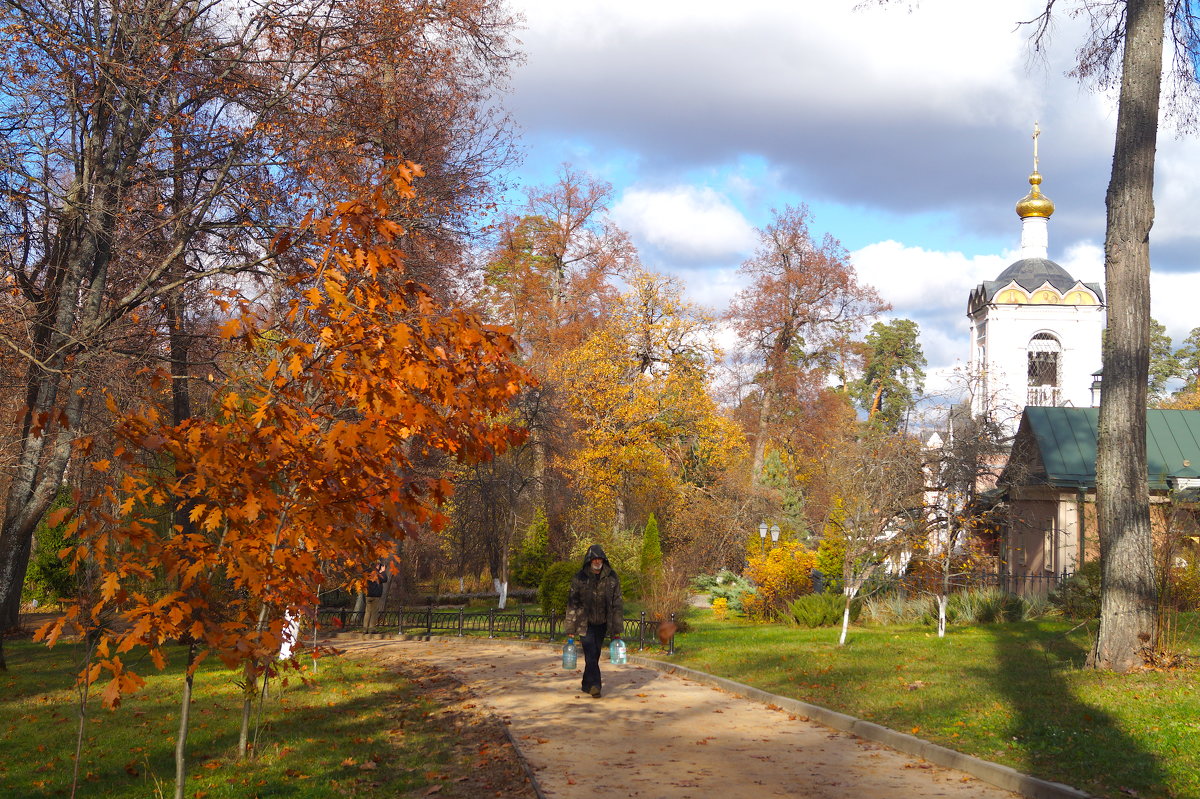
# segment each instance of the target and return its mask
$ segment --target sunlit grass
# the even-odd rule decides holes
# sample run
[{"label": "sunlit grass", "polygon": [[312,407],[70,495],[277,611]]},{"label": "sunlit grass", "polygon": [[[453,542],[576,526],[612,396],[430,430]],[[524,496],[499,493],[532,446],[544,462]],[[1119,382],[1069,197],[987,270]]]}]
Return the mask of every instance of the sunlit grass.
[{"label": "sunlit grass", "polygon": [[[1104,796],[1200,797],[1200,675],[1195,670],[1153,671],[1123,677],[1082,668],[1095,626],[1088,630],[1057,619],[957,628],[940,640],[927,627],[853,628],[847,647],[839,648],[835,629],[806,630],[778,625],[753,625],[740,620],[718,621],[706,612],[694,618],[691,632],[678,638],[674,662],[862,718],[1049,779],[1064,782]],[[1197,617],[1182,618],[1177,646],[1193,655],[1200,653]]]},{"label": "sunlit grass", "polygon": [[[436,722],[435,706],[400,675],[376,665],[344,658],[322,658],[315,681],[307,685],[293,678],[285,688],[276,681],[264,705],[256,757],[239,762],[235,755],[242,699],[233,674],[216,663],[208,663],[197,673],[189,746],[189,797],[327,797],[332,796],[393,797],[430,789],[466,768],[453,731]],[[78,716],[73,645],[61,645],[53,650],[27,642],[7,642],[9,669],[0,676],[0,797],[68,796]],[[172,796],[174,781],[173,749],[178,722],[181,671],[178,665],[158,674],[147,662],[140,671],[148,678],[148,687],[111,712],[91,701],[80,772],[82,796],[133,797]]]}]

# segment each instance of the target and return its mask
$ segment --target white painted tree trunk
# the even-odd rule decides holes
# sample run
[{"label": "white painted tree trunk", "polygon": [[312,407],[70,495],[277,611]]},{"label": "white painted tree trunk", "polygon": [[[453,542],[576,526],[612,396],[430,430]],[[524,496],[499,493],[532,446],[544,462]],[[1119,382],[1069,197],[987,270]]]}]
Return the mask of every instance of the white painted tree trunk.
[{"label": "white painted tree trunk", "polygon": [[946,618],[946,612],[948,604],[948,595],[944,594],[940,594],[936,597],[938,608],[938,638],[944,638],[947,623]]},{"label": "white painted tree trunk", "polygon": [[856,595],[858,590],[857,586],[851,588],[849,585],[844,589],[845,603],[842,628],[838,644],[840,646],[844,645],[847,637],[850,620],[851,610],[851,605]]},{"label": "white painted tree trunk", "polygon": [[284,613],[283,638],[281,644],[281,648],[278,656],[280,660],[286,660],[291,657],[294,646],[298,643],[299,639],[300,621],[299,616],[294,614],[289,610]]},{"label": "white painted tree trunk", "polygon": [[506,606],[508,584],[507,580],[503,581],[494,578],[493,582],[496,590],[499,596],[498,601],[498,609],[504,610]]}]

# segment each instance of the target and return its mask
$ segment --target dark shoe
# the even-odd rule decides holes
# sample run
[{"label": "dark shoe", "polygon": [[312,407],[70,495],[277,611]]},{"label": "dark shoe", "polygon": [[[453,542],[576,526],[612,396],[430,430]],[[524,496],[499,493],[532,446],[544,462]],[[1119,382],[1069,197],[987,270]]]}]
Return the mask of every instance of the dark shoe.
[{"label": "dark shoe", "polygon": [[599,686],[594,685],[588,690],[592,698],[600,698],[601,694],[601,690]]}]

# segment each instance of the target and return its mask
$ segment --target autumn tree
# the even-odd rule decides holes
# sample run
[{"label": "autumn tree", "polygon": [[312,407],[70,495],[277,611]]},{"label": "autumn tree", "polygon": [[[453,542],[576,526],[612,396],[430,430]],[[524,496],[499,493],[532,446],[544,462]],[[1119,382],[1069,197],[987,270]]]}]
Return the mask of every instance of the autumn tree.
[{"label": "autumn tree", "polygon": [[512,165],[516,157],[511,123],[496,100],[506,85],[509,70],[522,59],[513,37],[516,23],[506,4],[497,0],[352,0],[336,4],[336,16],[344,22],[321,32],[323,48],[343,49],[345,54],[311,79],[286,110],[286,122],[275,132],[279,148],[304,167],[281,176],[290,194],[297,197],[339,198],[371,184],[381,160],[399,158],[421,163],[424,172],[420,202],[403,206],[405,217],[396,219],[414,234],[404,242],[408,272],[445,302],[457,290],[467,264],[465,248],[479,236],[476,220],[494,200],[496,175]]},{"label": "autumn tree", "polygon": [[[450,221],[467,192],[475,192],[504,147],[484,120],[487,82],[499,81],[508,58],[506,19],[491,2],[340,3],[269,0],[241,12],[229,5],[130,0],[104,4],[35,1],[0,3],[0,26],[8,38],[0,56],[0,125],[5,132],[0,168],[0,268],[17,324],[0,326],[0,343],[22,363],[22,409],[4,441],[14,460],[0,531],[0,627],[14,625],[32,530],[61,483],[74,440],[85,433],[89,403],[106,374],[135,371],[124,359],[157,358],[173,367],[179,402],[185,401],[194,344],[207,314],[191,305],[223,275],[236,273],[238,287],[262,275],[269,242],[282,213],[317,196],[340,196],[350,176],[372,173],[385,153],[375,146],[346,146],[354,118],[375,120],[368,139],[386,139],[393,155],[419,149],[446,188],[443,200],[405,204],[404,212],[426,235],[404,241],[407,252],[429,252],[433,227]],[[406,81],[405,108],[416,108],[423,92],[437,109],[402,136],[396,114],[366,113],[365,93],[353,91],[354,78],[386,71],[384,61]],[[400,91],[384,87],[370,94],[384,105]],[[160,331],[170,341],[164,345],[145,336]],[[419,135],[416,128],[437,132],[437,142]]]},{"label": "autumn tree", "polygon": [[919,449],[915,441],[907,437],[875,434],[846,441],[835,451],[830,451],[825,461],[825,477],[834,487],[836,496],[825,522],[823,536],[836,545],[840,570],[825,575],[836,579],[846,600],[839,646],[846,641],[852,603],[875,576],[889,568],[898,571],[911,547],[911,540],[925,529],[921,501],[923,486]]},{"label": "autumn tree", "polygon": [[823,529],[841,490],[836,480],[832,480],[827,461],[830,452],[838,452],[846,443],[855,441],[864,432],[847,393],[823,385],[793,399],[792,424],[780,431],[780,439],[768,449],[761,474],[756,482],[758,498],[771,503],[762,515],[778,517],[785,529],[794,529],[799,536]]},{"label": "autumn tree", "polygon": [[807,386],[821,386],[845,350],[845,342],[868,318],[889,308],[873,289],[859,283],[846,251],[830,234],[818,241],[809,229],[810,215],[806,206],[788,207],[776,212],[773,221],[758,232],[759,244],[754,256],[739,269],[750,285],[735,296],[726,317],[737,333],[742,347],[752,352],[759,369],[753,464],[754,475],[760,475],[769,440],[790,417],[795,396]]},{"label": "autumn tree", "polygon": [[755,585],[755,593],[744,599],[744,606],[747,616],[756,621],[770,621],[786,617],[791,602],[812,591],[812,573],[817,560],[815,554],[801,543],[794,541],[784,541],[749,556],[744,576]]},{"label": "autumn tree", "polygon": [[641,566],[641,572],[647,579],[653,579],[660,574],[663,566],[663,552],[657,517],[651,512],[644,529],[642,541]]},{"label": "autumn tree", "polygon": [[708,381],[714,353],[711,321],[698,309],[682,300],[679,286],[667,277],[639,272],[630,279],[631,288],[615,304],[608,323],[580,345],[563,354],[550,374],[570,401],[569,410],[579,437],[569,460],[571,478],[586,498],[591,527],[602,526],[619,531],[627,528],[628,504],[638,499],[668,504],[683,481],[707,481],[730,461],[740,438],[731,422],[722,415],[708,393]]},{"label": "autumn tree", "polygon": [[603,325],[619,293],[613,280],[638,268],[637,254],[626,234],[606,217],[612,191],[610,185],[564,165],[553,184],[527,188],[525,206],[520,214],[507,217],[498,224],[491,247],[482,255],[481,299],[491,319],[512,326],[524,363],[540,378],[534,396],[525,402],[537,413],[528,420],[534,454],[536,504],[544,509],[549,523],[552,549],[565,555],[567,508],[574,502],[568,473],[559,470],[557,464],[569,463],[576,442],[574,423],[567,409],[570,400],[554,374],[554,363]]},{"label": "autumn tree", "polygon": [[495,319],[512,326],[530,365],[539,369],[565,349],[578,344],[605,319],[607,307],[618,293],[611,280],[638,267],[637,255],[627,235],[606,218],[613,187],[564,165],[555,184],[528,188],[524,214],[501,221],[484,269],[484,296]]},{"label": "autumn tree", "polygon": [[[104,703],[113,706],[143,683],[127,653],[142,648],[161,670],[174,640],[187,642],[175,796],[184,795],[186,723],[194,669],[210,652],[243,672],[248,694],[239,748],[246,752],[249,697],[257,680],[270,671],[283,646],[294,644],[288,620],[317,603],[319,588],[331,572],[349,574],[357,587],[400,539],[445,525],[440,506],[452,490],[444,471],[429,468],[439,457],[468,462],[486,460],[522,436],[498,420],[527,378],[512,362],[512,339],[465,312],[441,307],[421,284],[403,281],[402,228],[388,218],[393,202],[415,200],[410,181],[420,173],[412,164],[395,167],[371,197],[339,204],[333,216],[304,225],[325,244],[324,255],[288,282],[295,293],[279,329],[270,332],[252,305],[243,300],[222,333],[245,351],[241,371],[219,398],[216,414],[171,424],[153,407],[123,412],[112,402],[120,442],[115,461],[92,460],[90,469],[117,475],[71,523],[76,542],[64,555],[76,570],[90,563],[100,574],[99,595],[76,605],[37,633],[52,645],[69,628],[96,640],[98,657],[79,677],[88,685],[105,678]],[[187,506],[192,527],[171,523],[172,511]],[[76,446],[87,457],[91,442],[84,438]]]}]

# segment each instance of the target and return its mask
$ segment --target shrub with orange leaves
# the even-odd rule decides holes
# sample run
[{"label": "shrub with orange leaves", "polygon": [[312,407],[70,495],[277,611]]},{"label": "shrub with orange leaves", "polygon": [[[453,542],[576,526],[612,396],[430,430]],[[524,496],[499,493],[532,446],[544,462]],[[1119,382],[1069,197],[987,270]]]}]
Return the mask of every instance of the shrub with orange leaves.
[{"label": "shrub with orange leaves", "polygon": [[816,555],[799,542],[784,542],[760,554],[750,556],[744,575],[757,585],[756,593],[744,595],[743,606],[748,617],[757,621],[769,621],[786,612],[790,603],[799,596],[810,592],[812,588],[811,574],[816,562]]}]

